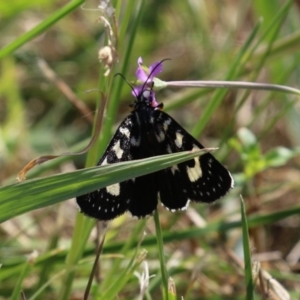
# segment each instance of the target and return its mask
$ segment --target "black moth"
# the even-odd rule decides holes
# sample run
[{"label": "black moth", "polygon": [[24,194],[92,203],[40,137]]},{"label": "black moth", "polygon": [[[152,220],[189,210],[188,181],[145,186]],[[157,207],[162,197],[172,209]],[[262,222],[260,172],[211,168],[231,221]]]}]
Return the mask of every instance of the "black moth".
[{"label": "black moth", "polygon": [[[234,181],[227,169],[210,154],[210,152],[196,158],[160,171],[111,185],[82,196],[77,197],[77,202],[82,213],[90,217],[105,221],[111,220],[128,211],[135,217],[142,218],[152,214],[158,205],[158,194],[162,205],[172,212],[178,210],[186,210],[190,201],[210,203],[222,197],[233,187]],[[135,100],[132,112],[121,124],[114,135],[98,165],[104,165],[167,154],[204,148],[201,144],[186,131],[171,117],[161,110],[163,104],[153,107],[152,90],[142,90]]]}]

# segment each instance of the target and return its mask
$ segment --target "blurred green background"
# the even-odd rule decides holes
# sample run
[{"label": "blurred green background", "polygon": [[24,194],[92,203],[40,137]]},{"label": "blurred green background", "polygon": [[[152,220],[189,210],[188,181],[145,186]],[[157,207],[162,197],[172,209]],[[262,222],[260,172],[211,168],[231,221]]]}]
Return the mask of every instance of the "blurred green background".
[{"label": "blurred green background", "polygon": [[[129,104],[133,102],[130,88],[120,77],[114,78],[114,74],[120,72],[130,81],[134,80],[138,57],[143,57],[145,65],[167,58],[160,80],[238,80],[278,84],[299,88],[300,67],[300,1],[199,0],[195,1],[166,0],[98,1],[14,1],[0,3],[0,22],[1,26],[0,55],[0,209],[3,217],[0,232],[0,299],[20,299],[20,290],[24,291],[27,299],[82,299],[95,255],[95,229],[89,234],[95,222],[77,214],[75,199],[55,204],[65,199],[56,200],[54,191],[47,190],[48,175],[72,171],[96,164],[117,126],[130,111]],[[266,294],[275,299],[300,299],[300,250],[299,145],[300,136],[299,97],[291,94],[265,91],[177,88],[168,88],[157,93],[157,100],[165,104],[165,110],[207,147],[220,147],[214,154],[232,172],[237,186],[227,197],[210,206],[191,204],[187,212],[170,213],[159,206],[159,211],[164,240],[164,251],[168,273],[173,278],[177,293],[175,299],[252,299],[246,291],[243,267],[243,251],[240,222],[239,194],[243,196],[246,206],[250,230],[250,245],[254,267],[260,262],[261,269],[270,274],[261,273],[255,289],[256,299],[267,299]],[[155,226],[152,218],[142,221],[134,220],[127,214],[111,222],[107,233],[97,282],[92,285],[91,299],[139,299],[140,285],[134,271],[143,272],[141,261],[147,261],[152,278],[144,299],[163,299],[162,286],[155,237]],[[88,155],[60,158],[29,171],[28,178],[45,177],[42,182],[50,200],[47,207],[35,210],[44,199],[30,196],[29,190],[24,190],[24,197],[8,201],[8,192],[13,199],[13,184],[18,173],[26,163],[37,156],[81,150],[87,145],[91,137],[101,96],[100,91],[108,97],[107,109],[104,114],[101,135]],[[108,45],[115,48],[115,55],[108,76],[103,62],[99,62],[98,51]],[[58,183],[56,188],[67,192],[74,187]],[[282,296],[273,288],[277,286],[291,298]],[[113,16],[108,9],[98,9],[99,4],[115,10]],[[147,257],[139,257],[141,249],[148,250]],[[136,243],[143,238],[143,231],[147,234],[140,246]],[[31,208],[26,208],[25,199],[31,203]],[[56,77],[57,81],[51,81],[49,73]],[[103,16],[111,28],[104,26]]]}]

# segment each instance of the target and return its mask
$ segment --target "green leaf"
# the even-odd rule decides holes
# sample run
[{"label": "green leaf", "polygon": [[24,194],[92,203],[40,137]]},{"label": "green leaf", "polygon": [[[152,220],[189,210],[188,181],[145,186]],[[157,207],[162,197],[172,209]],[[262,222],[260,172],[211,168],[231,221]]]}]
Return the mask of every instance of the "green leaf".
[{"label": "green leaf", "polygon": [[257,140],[254,134],[248,129],[244,127],[238,130],[238,136],[243,145],[247,148],[249,148],[257,146]]},{"label": "green leaf", "polygon": [[278,147],[276,148],[271,150],[265,155],[266,165],[270,167],[278,167],[286,164],[290,159],[294,157],[300,153],[300,148],[293,149],[293,150],[283,147]]}]

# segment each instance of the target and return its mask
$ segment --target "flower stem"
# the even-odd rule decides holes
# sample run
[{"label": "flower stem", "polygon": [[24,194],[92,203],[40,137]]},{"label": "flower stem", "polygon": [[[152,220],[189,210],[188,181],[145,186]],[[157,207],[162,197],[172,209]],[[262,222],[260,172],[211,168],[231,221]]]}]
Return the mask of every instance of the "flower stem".
[{"label": "flower stem", "polygon": [[283,92],[295,94],[300,96],[300,90],[298,89],[287,86],[275,84],[261,83],[252,82],[238,81],[202,81],[173,81],[165,82],[166,86],[183,87],[187,87],[210,88],[226,88],[241,89],[264,90]]}]

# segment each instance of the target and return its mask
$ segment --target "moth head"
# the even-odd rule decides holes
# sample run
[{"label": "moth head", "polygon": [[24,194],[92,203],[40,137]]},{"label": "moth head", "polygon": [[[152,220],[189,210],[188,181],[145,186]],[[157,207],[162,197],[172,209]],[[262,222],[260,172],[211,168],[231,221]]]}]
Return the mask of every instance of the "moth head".
[{"label": "moth head", "polygon": [[149,107],[155,107],[156,100],[155,99],[155,93],[152,89],[148,88],[147,88],[143,90],[140,90],[138,95],[136,97],[136,104],[140,104],[145,105]]},{"label": "moth head", "polygon": [[163,105],[164,104],[161,104],[157,103],[155,96],[155,93],[152,88],[148,88],[146,89],[141,91],[137,98],[136,99],[138,100],[136,100],[138,104],[147,105],[145,106],[150,107],[156,109],[162,109]]}]

